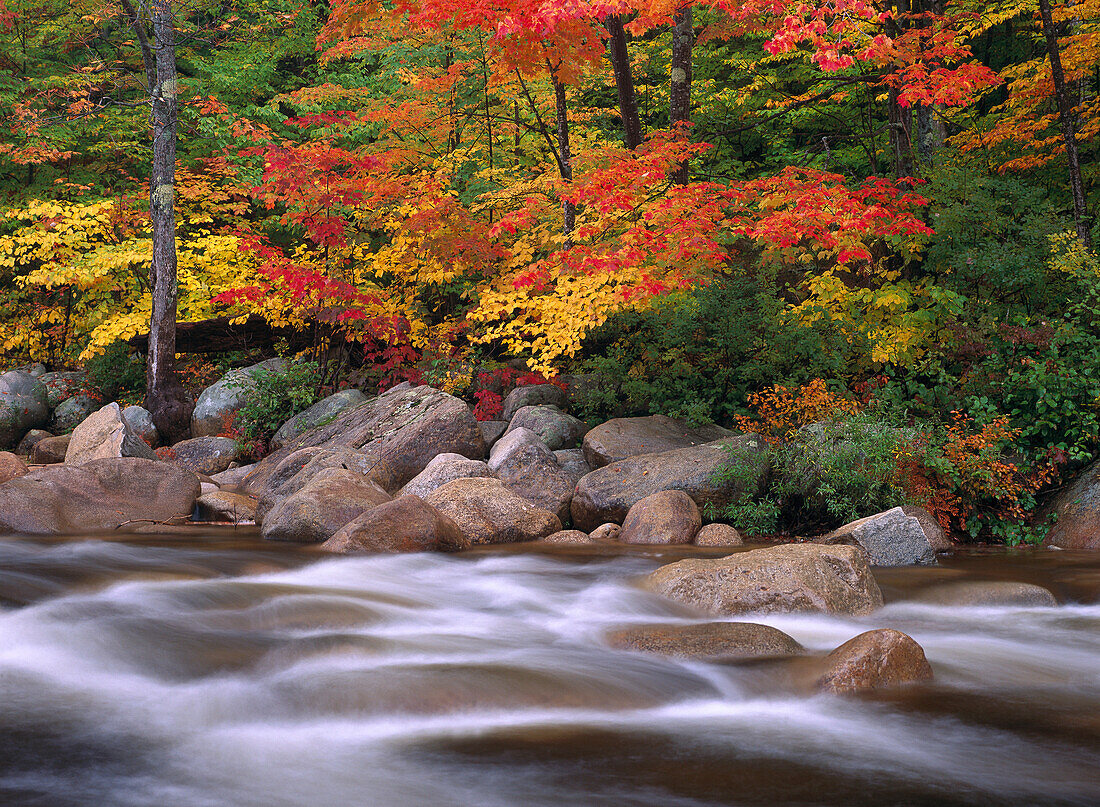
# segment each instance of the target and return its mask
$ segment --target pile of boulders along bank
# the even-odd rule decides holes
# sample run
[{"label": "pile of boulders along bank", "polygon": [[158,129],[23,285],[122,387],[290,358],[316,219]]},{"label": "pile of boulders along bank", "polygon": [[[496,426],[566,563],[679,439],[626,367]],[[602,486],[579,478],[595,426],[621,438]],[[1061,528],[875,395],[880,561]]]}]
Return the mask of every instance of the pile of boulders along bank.
[{"label": "pile of boulders along bank", "polygon": [[[501,421],[477,421],[466,402],[432,387],[401,384],[373,398],[357,390],[343,390],[290,419],[272,439],[273,452],[255,464],[240,466],[236,441],[218,434],[249,393],[249,381],[258,369],[277,369],[284,360],[276,359],[229,373],[198,397],[189,439],[155,452],[159,439],[147,410],[96,401],[81,373],[44,373],[41,368],[12,370],[0,377],[0,465],[0,533],[57,534],[124,529],[163,533],[192,522],[257,525],[263,539],[316,544],[330,553],[458,551],[477,545],[524,542],[546,545],[692,545],[710,550],[661,567],[641,581],[642,587],[700,613],[726,617],[749,613],[812,611],[860,617],[882,606],[882,596],[869,567],[935,563],[936,552],[951,546],[934,519],[919,508],[898,508],[849,524],[812,542],[745,550],[737,530],[724,523],[703,524],[702,510],[757,493],[718,472],[732,461],[757,471],[742,478],[765,480],[769,455],[761,438],[659,416],[615,418],[592,428],[570,414],[567,390],[552,384],[518,387],[507,394]],[[932,674],[919,644],[894,630],[863,633],[797,673],[814,688],[839,691],[927,679]],[[607,636],[613,647],[694,657],[801,656],[797,642],[773,628],[738,621],[687,626],[636,626]],[[1100,500],[1100,472],[1091,468],[1069,494],[1052,540],[1078,546],[1080,535],[1100,536],[1100,508],[1080,504]],[[941,600],[1045,603],[1050,592],[1009,589],[940,592]]]}]

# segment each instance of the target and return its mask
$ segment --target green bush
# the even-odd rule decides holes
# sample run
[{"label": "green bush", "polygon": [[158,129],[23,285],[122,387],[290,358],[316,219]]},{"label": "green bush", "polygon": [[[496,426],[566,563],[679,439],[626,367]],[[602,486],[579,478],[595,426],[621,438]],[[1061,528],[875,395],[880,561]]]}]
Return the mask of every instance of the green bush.
[{"label": "green bush", "polygon": [[146,376],[145,363],[133,353],[126,342],[117,341],[105,349],[104,352],[88,360],[85,365],[85,370],[91,383],[103,394],[105,401],[130,401],[139,402],[144,396],[146,388]]},{"label": "green bush", "polygon": [[[773,442],[769,450],[771,469],[770,482],[763,497],[753,498],[746,495],[720,510],[710,509],[708,516],[724,518],[749,536],[783,532],[818,532],[910,502],[898,479],[898,460],[915,436],[912,430],[899,427],[881,413],[861,413],[840,419],[835,418],[805,427],[789,442]],[[755,470],[736,458],[716,477],[718,481],[756,482]]]},{"label": "green bush", "polygon": [[663,414],[696,422],[728,422],[733,415],[744,412],[747,394],[774,383],[802,384],[814,378],[835,378],[842,375],[859,346],[854,346],[828,321],[812,324],[788,321],[784,314],[787,306],[770,285],[744,276],[731,276],[692,291],[672,294],[645,310],[621,312],[587,338],[583,352],[588,358],[576,370],[594,374],[597,383],[580,401],[582,414],[591,421],[626,415]]},{"label": "green bush", "polygon": [[281,371],[261,369],[251,374],[251,379],[243,377],[230,385],[249,389],[249,393],[244,404],[237,414],[235,424],[242,438],[252,441],[268,441],[282,424],[295,415],[309,407],[319,399],[320,369],[316,362],[291,362]]}]

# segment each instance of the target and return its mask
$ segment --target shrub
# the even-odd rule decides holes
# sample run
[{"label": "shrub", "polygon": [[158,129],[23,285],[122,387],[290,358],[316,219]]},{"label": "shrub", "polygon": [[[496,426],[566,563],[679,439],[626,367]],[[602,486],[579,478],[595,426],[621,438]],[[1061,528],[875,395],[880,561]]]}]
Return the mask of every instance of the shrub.
[{"label": "shrub", "polygon": [[646,310],[620,312],[588,337],[583,351],[589,358],[576,369],[594,375],[598,383],[579,400],[582,415],[591,421],[626,415],[663,414],[699,422],[729,422],[735,414],[743,413],[749,394],[775,382],[805,383],[816,377],[835,378],[841,376],[858,344],[854,346],[827,318],[809,324],[786,317],[787,306],[767,283],[744,276],[730,276],[689,292],[675,293],[656,301]]},{"label": "shrub", "polygon": [[[779,385],[749,397],[756,417],[738,419],[740,427],[761,433],[769,440],[770,481],[764,496],[754,499],[744,496],[712,515],[721,515],[750,536],[777,532],[820,531],[912,501],[902,484],[900,468],[916,435],[913,429],[903,428],[880,411],[860,412],[857,403],[829,390],[819,378],[795,390]],[[718,481],[760,482],[746,475],[757,471],[736,458],[718,475]],[[756,489],[751,483],[745,489]]]},{"label": "shrub", "polygon": [[86,362],[85,370],[91,383],[101,392],[106,401],[139,402],[144,397],[146,386],[145,363],[133,353],[125,341],[117,341]]},{"label": "shrub", "polygon": [[283,423],[319,400],[320,370],[316,362],[291,362],[281,371],[261,369],[253,373],[250,379],[240,378],[232,385],[249,388],[249,394],[236,417],[235,425],[240,437],[247,441],[268,441]]}]

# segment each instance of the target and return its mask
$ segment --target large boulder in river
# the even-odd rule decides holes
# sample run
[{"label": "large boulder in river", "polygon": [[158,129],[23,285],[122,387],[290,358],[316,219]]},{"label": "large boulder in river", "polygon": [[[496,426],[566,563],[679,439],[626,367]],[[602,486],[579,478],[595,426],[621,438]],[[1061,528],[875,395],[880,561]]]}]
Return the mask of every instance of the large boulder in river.
[{"label": "large boulder in river", "polygon": [[474,544],[490,544],[537,540],[562,530],[561,522],[555,514],[534,505],[511,491],[500,480],[489,478],[458,479],[441,486],[425,497],[426,502],[454,520]]},{"label": "large boulder in river", "polygon": [[706,660],[799,655],[805,652],[803,647],[790,636],[775,628],[761,624],[737,622],[712,622],[700,624],[680,625],[659,624],[637,625],[610,631],[604,638],[614,648],[654,653],[675,657]]},{"label": "large boulder in river", "polygon": [[689,495],[679,490],[658,491],[633,505],[625,517],[618,540],[627,544],[690,544],[701,527],[702,521],[698,507]]},{"label": "large boulder in river", "polygon": [[405,495],[375,507],[351,521],[321,546],[322,550],[338,553],[373,552],[378,553],[440,551],[459,551],[470,547],[470,540],[452,519],[414,495]]},{"label": "large boulder in river", "polygon": [[332,421],[313,428],[260,462],[243,484],[251,490],[263,486],[267,476],[292,453],[302,448],[347,448],[386,464],[392,476],[391,486],[386,490],[397,490],[422,471],[431,459],[442,453],[457,453],[472,459],[485,457],[485,444],[478,423],[467,405],[453,396],[426,386],[411,387],[400,385],[366,402],[344,410]]},{"label": "large boulder in river", "polygon": [[292,442],[303,433],[321,424],[330,422],[342,411],[366,402],[369,398],[357,389],[346,389],[320,400],[304,411],[293,416],[280,426],[270,441],[271,449],[277,449]]},{"label": "large boulder in river", "polygon": [[44,426],[49,418],[48,396],[45,386],[34,376],[21,370],[11,370],[0,375],[0,450],[13,448],[18,445],[24,435],[31,429]]},{"label": "large boulder in river", "polygon": [[1064,549],[1100,549],[1100,462],[1095,462],[1085,469],[1074,482],[1057,495],[1046,510],[1057,518],[1046,538],[1046,543]]},{"label": "large boulder in river", "polygon": [[734,432],[715,425],[693,426],[686,422],[661,415],[613,419],[597,426],[585,434],[583,444],[586,459],[593,468],[598,468],[617,461],[638,455],[659,453],[712,442],[733,436]]},{"label": "large boulder in river", "polygon": [[287,361],[282,358],[274,358],[243,368],[230,370],[219,381],[203,390],[196,402],[191,418],[191,436],[196,437],[221,434],[232,423],[233,419],[249,397],[255,392],[257,375],[266,372],[281,372],[287,367]]},{"label": "large boulder in river", "polygon": [[933,678],[933,671],[920,645],[908,635],[892,629],[879,629],[862,633],[832,651],[824,660],[825,670],[816,678],[816,689],[837,693],[848,693],[929,681]]},{"label": "large boulder in river", "polygon": [[240,447],[236,441],[226,437],[204,436],[182,441],[174,445],[169,449],[161,449],[158,455],[164,460],[184,467],[198,474],[209,476],[225,471],[240,456]]},{"label": "large boulder in river", "polygon": [[686,559],[659,568],[643,579],[643,586],[656,593],[706,612],[718,615],[735,615],[756,612],[760,613],[813,611],[846,615],[865,615],[883,606],[882,594],[862,550],[851,546],[824,546],[812,544],[789,544],[731,555],[720,559]]},{"label": "large boulder in river", "polygon": [[113,401],[92,414],[74,429],[65,456],[66,465],[79,465],[92,460],[115,457],[135,457],[156,460],[157,456],[149,445],[139,438],[123,418],[119,405]]},{"label": "large boulder in river", "polygon": [[491,477],[492,473],[486,462],[479,460],[472,460],[458,454],[444,453],[433,458],[422,471],[400,490],[399,495],[414,495],[422,498],[440,486],[456,479],[464,478]]},{"label": "large boulder in river", "polygon": [[821,542],[827,544],[846,544],[860,546],[865,550],[872,565],[881,566],[929,565],[936,563],[935,552],[919,520],[905,514],[900,506],[887,511],[848,523],[822,538]]},{"label": "large boulder in river", "polygon": [[374,507],[391,500],[389,494],[376,484],[346,469],[330,468],[321,472],[297,492],[281,500],[262,516],[261,534],[264,539],[308,543],[320,543],[326,541],[352,520]]},{"label": "large boulder in river", "polygon": [[509,392],[503,402],[502,420],[510,421],[521,408],[528,406],[552,405],[564,410],[567,402],[567,396],[565,390],[555,384],[541,384],[517,387]]},{"label": "large boulder in river", "polygon": [[512,491],[538,507],[553,512],[562,523],[568,519],[570,504],[576,483],[559,465],[554,454],[536,434],[523,427],[508,433],[494,445],[488,464],[488,469]]},{"label": "large boulder in river", "polygon": [[[662,490],[683,490],[702,508],[709,504],[722,508],[744,494],[754,495],[760,492],[768,470],[768,463],[764,441],[755,435],[743,435],[700,445],[660,453],[635,456],[601,467],[579,480],[571,506],[572,517],[575,528],[590,531],[600,524],[611,521],[621,523],[630,507],[645,497]],[[722,471],[732,463],[738,463],[745,471],[727,479],[722,479]]]},{"label": "large boulder in river", "polygon": [[538,435],[551,451],[575,448],[588,429],[587,424],[577,418],[565,413],[555,405],[536,405],[521,407],[510,420],[508,431],[520,428],[526,428]]},{"label": "large boulder in river", "polygon": [[39,469],[0,485],[0,533],[55,534],[114,529],[129,522],[150,522],[161,523],[189,518],[200,492],[200,480],[190,471],[158,461],[129,457],[92,460],[79,466],[55,465]]}]

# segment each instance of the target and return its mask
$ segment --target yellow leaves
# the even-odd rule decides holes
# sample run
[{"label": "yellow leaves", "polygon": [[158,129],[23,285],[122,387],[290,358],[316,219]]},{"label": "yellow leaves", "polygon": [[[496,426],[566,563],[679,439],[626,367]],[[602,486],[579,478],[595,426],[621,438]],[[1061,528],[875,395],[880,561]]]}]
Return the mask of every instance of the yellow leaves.
[{"label": "yellow leaves", "polygon": [[851,341],[860,336],[869,342],[872,364],[905,364],[919,358],[935,340],[948,321],[960,313],[962,301],[957,295],[924,281],[914,284],[907,281],[888,282],[877,288],[851,288],[831,271],[807,280],[809,296],[801,305],[791,307],[788,314],[807,324],[827,320],[839,325]]}]

